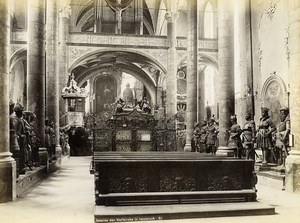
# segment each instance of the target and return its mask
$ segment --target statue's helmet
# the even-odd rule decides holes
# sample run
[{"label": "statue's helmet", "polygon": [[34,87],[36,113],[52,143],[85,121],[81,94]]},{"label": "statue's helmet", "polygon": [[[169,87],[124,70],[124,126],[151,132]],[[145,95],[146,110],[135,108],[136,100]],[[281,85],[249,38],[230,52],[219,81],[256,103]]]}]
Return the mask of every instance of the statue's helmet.
[{"label": "statue's helmet", "polygon": [[23,111],[24,109],[21,104],[17,103],[14,108],[14,111],[17,112]]},{"label": "statue's helmet", "polygon": [[237,121],[237,119],[236,115],[231,115],[230,118],[230,120],[235,121]]},{"label": "statue's helmet", "polygon": [[262,113],[268,113],[269,109],[270,108],[262,107],[261,110]]},{"label": "statue's helmet", "polygon": [[280,110],[280,112],[289,113],[289,108],[287,107],[282,107]]}]

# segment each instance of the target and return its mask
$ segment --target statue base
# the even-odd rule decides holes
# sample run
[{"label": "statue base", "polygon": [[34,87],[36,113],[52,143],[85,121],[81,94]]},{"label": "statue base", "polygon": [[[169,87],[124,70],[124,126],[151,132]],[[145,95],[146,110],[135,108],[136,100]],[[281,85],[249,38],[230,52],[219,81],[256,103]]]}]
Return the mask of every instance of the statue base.
[{"label": "statue base", "polygon": [[0,153],[0,203],[2,203],[15,200],[16,198],[16,164],[15,159],[11,158],[11,154],[10,152],[6,152],[4,153]]},{"label": "statue base", "polygon": [[300,191],[300,152],[291,150],[290,154],[286,159],[286,167],[285,186],[285,190],[291,192],[295,192],[299,193]]},{"label": "statue base", "polygon": [[40,163],[41,165],[45,165],[47,167],[46,169],[48,173],[49,170],[49,158],[48,153],[46,148],[39,148],[39,157]]},{"label": "statue base", "polygon": [[185,152],[191,152],[192,151],[192,147],[191,144],[185,144],[184,151]]},{"label": "statue base", "polygon": [[234,157],[235,155],[235,154],[234,150],[231,149],[227,147],[221,146],[219,147],[218,148],[216,154],[217,156],[230,157]]}]

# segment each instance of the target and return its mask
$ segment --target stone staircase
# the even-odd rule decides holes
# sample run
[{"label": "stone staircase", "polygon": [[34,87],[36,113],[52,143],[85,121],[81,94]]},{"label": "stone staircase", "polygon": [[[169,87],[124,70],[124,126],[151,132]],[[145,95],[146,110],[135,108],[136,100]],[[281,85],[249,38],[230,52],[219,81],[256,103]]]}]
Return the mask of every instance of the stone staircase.
[{"label": "stone staircase", "polygon": [[255,166],[255,171],[257,172],[258,180],[261,185],[263,185],[282,190],[285,190],[285,168],[281,166],[276,166],[278,165],[269,163],[265,165],[263,165],[260,163],[256,163]]}]

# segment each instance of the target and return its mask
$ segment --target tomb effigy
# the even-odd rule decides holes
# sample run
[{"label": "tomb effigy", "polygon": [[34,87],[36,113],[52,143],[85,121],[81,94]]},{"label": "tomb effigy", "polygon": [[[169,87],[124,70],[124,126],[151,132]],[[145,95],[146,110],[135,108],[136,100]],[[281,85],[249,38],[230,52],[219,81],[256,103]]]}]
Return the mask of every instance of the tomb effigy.
[{"label": "tomb effigy", "polygon": [[159,151],[156,142],[155,126],[158,121],[154,119],[152,115],[144,113],[133,108],[131,112],[116,113],[105,121],[98,119],[95,120],[93,132],[94,144],[93,162],[95,178],[95,195],[97,204],[114,205],[121,203],[143,202],[151,202],[158,203],[165,201],[173,203],[189,202],[189,200],[203,202],[221,202],[233,200],[246,201],[255,201],[256,197],[254,165],[254,160],[243,160],[235,158],[219,157],[210,154],[188,153],[181,152]]},{"label": "tomb effigy", "polygon": [[[156,133],[159,120],[155,120],[153,116],[133,108],[130,112],[118,112],[111,116],[107,114],[100,117],[95,117],[93,125],[93,152],[92,171],[94,175],[96,207],[114,207],[154,205],[173,205],[234,202],[249,202],[256,201],[256,186],[257,180],[254,168],[254,160],[246,160],[235,157],[220,157],[213,154],[180,152],[173,150],[162,151],[156,142],[160,140]],[[95,213],[95,221],[105,219]]]}]

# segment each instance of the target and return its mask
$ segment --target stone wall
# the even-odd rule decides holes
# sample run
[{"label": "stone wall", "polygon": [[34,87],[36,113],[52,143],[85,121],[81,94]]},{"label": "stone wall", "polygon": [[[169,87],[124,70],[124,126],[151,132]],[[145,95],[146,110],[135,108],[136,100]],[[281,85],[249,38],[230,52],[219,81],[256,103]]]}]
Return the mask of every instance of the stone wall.
[{"label": "stone wall", "polygon": [[[275,124],[279,122],[278,109],[284,106],[288,106],[288,98],[289,86],[288,69],[289,65],[288,22],[288,12],[287,1],[281,0],[272,0],[268,1],[258,0],[251,0],[252,41],[253,87],[255,118],[256,123],[259,122],[260,116],[260,108],[263,106],[269,107],[271,117],[275,120]],[[245,75],[247,63],[252,63],[243,58],[243,49],[241,49],[235,61],[238,70],[240,71],[235,75],[239,75],[240,85],[235,89],[236,99],[236,104],[235,113],[237,114],[239,123],[243,125],[246,112],[246,106],[247,82],[245,82],[246,75]],[[238,26],[241,30],[243,23]],[[241,21],[247,24],[244,20],[239,20]],[[240,43],[241,38],[237,41]],[[241,16],[240,11],[238,16]]]},{"label": "stone wall", "polygon": [[254,12],[255,17],[253,18],[255,21],[253,29],[253,42],[255,50],[253,55],[258,63],[254,66],[254,94],[256,90],[257,96],[255,99],[256,121],[258,122],[260,115],[260,106],[270,106],[268,99],[274,97],[273,101],[281,104],[270,109],[273,117],[275,119],[279,118],[274,116],[274,111],[278,107],[287,106],[286,91],[289,91],[288,86],[288,70],[289,60],[288,37],[288,14],[287,1],[281,0],[264,1],[260,0],[252,1],[252,6],[255,11]]}]

